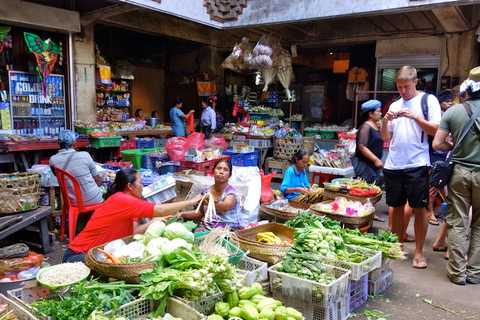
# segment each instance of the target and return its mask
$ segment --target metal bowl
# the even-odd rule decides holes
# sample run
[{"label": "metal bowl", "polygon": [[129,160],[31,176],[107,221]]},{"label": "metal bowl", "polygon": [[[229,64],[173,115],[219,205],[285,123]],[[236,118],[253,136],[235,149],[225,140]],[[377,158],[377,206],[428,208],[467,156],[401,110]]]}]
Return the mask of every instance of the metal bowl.
[{"label": "metal bowl", "polygon": [[160,119],[161,118],[156,118],[149,117],[145,118],[146,122],[146,123],[148,126],[155,127],[158,123],[159,125]]}]

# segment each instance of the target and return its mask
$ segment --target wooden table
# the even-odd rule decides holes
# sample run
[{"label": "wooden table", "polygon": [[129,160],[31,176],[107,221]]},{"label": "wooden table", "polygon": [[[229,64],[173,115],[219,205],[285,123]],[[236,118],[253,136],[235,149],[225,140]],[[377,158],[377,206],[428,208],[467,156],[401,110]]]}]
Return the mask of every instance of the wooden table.
[{"label": "wooden table", "polygon": [[265,159],[269,150],[273,150],[273,147],[254,147],[254,149],[259,151],[259,156],[258,161],[259,159],[258,165],[259,169],[263,169],[265,163]]},{"label": "wooden table", "polygon": [[[42,253],[47,253],[51,251],[48,232],[48,218],[52,211],[51,206],[42,206],[37,209],[20,213],[8,215],[0,217],[0,227],[4,226],[0,231],[0,240],[1,240],[23,230],[32,231],[38,234],[40,238],[39,246],[40,246]],[[22,236],[20,240],[30,241],[26,239]]]},{"label": "wooden table", "polygon": [[138,136],[158,136],[162,139],[166,139],[168,135],[172,135],[172,130],[136,130],[134,131],[118,131],[119,135],[128,137],[129,140],[133,140]]}]

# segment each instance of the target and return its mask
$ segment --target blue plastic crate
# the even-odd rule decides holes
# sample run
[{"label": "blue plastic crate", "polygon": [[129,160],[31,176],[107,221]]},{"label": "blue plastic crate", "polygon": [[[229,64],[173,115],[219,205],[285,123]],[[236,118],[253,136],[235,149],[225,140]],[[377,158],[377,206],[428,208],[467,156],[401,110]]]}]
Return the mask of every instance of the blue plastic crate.
[{"label": "blue plastic crate", "polygon": [[157,148],[165,147],[165,145],[167,141],[167,139],[157,139],[153,140],[154,142],[154,147]]},{"label": "blue plastic crate", "polygon": [[258,154],[258,150],[253,151],[255,152],[244,154],[245,160],[245,166],[258,166],[258,158],[259,158]]},{"label": "blue plastic crate", "polygon": [[222,153],[225,155],[230,155],[231,157],[231,164],[234,166],[244,167],[245,165],[245,155],[240,153],[233,152],[233,149],[229,149],[226,151]]},{"label": "blue plastic crate", "polygon": [[154,148],[154,140],[138,140],[137,143],[137,149],[141,149]]}]

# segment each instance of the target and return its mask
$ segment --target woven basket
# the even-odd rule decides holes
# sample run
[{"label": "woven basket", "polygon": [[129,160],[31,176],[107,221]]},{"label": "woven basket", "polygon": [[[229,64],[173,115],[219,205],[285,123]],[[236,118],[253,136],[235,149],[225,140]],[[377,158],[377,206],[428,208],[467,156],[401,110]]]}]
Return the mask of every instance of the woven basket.
[{"label": "woven basket", "polygon": [[239,247],[245,252],[249,251],[248,256],[266,262],[270,264],[274,264],[282,260],[290,246],[281,246],[259,242],[257,240],[257,233],[272,232],[284,241],[288,240],[293,242],[294,238],[293,234],[294,229],[275,223],[269,223],[250,228],[236,231],[231,234],[230,242]]},{"label": "woven basket", "polygon": [[313,137],[303,137],[304,142],[303,147],[303,148],[311,153],[313,152],[315,148],[315,143],[316,139],[313,135]]},{"label": "woven basket", "polygon": [[[289,220],[293,220],[297,218],[298,214],[294,213],[285,212],[281,210],[267,207],[266,206],[276,201],[270,201],[272,202],[263,203],[260,208],[260,215],[261,217],[270,221],[283,223]],[[298,202],[293,200],[288,200],[290,206],[300,209],[304,211],[308,211],[311,204],[307,203]]]},{"label": "woven basket", "polygon": [[[317,210],[315,206],[319,204],[315,204],[310,206],[310,211],[318,215],[322,216],[326,216],[331,219],[341,222],[342,227],[350,229],[355,229],[363,227],[372,222],[375,214],[375,211],[374,211],[368,215],[359,217],[357,216],[349,216],[338,214],[321,211]],[[321,203],[329,203],[333,202],[333,200],[329,200]]]},{"label": "woven basket", "polygon": [[[124,280],[128,283],[140,283],[140,272],[146,269],[153,269],[155,265],[154,261],[143,262],[137,263],[110,263],[101,261],[96,258],[97,253],[99,248],[103,249],[106,244],[104,244],[93,248],[89,250],[85,258],[86,265],[93,270],[103,275],[120,280]],[[128,237],[121,239],[127,244],[133,241],[133,235]]]},{"label": "woven basket", "polygon": [[36,209],[38,206],[40,195],[40,174],[31,172],[33,173],[0,174],[0,214],[16,213]]},{"label": "woven basket", "polygon": [[294,154],[298,151],[304,147],[304,138],[293,139],[289,137],[284,138],[276,138],[274,142],[274,146],[273,155],[275,159],[291,160]]},{"label": "woven basket", "polygon": [[376,203],[380,201],[382,197],[382,193],[381,192],[371,197],[355,196],[354,195],[337,192],[332,191],[325,189],[323,195],[323,200],[333,200],[338,197],[343,197],[351,201],[358,201],[362,203],[362,204],[366,203],[367,199],[368,198],[369,198],[371,203],[375,206]]}]

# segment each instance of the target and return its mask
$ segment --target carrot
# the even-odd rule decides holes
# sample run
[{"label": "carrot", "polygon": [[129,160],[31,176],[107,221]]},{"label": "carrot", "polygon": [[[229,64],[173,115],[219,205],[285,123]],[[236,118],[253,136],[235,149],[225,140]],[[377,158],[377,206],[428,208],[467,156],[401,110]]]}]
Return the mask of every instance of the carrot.
[{"label": "carrot", "polygon": [[107,256],[107,258],[110,258],[111,259],[113,263],[121,263],[121,260],[120,260],[110,253],[105,251],[101,249],[98,249],[98,251],[99,251]]}]

